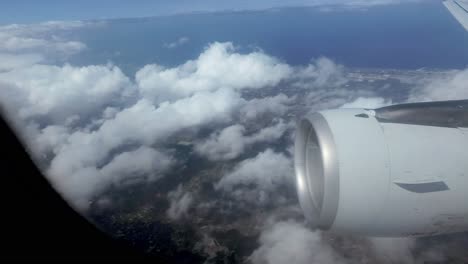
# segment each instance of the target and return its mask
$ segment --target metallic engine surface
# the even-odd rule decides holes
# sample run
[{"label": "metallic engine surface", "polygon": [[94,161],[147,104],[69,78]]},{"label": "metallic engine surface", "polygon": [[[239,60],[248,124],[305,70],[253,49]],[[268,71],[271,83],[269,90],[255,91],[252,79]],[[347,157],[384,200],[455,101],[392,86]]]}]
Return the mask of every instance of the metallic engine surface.
[{"label": "metallic engine surface", "polygon": [[321,111],[307,116],[299,122],[295,140],[295,166],[298,197],[305,216],[313,227],[336,232],[360,235],[393,237],[438,235],[468,230],[468,193],[466,189],[468,180],[468,100],[418,103],[396,105],[374,109],[341,109]]},{"label": "metallic engine surface", "polygon": [[429,102],[403,104],[388,106],[376,109],[375,110],[377,121],[384,123],[395,123],[415,125],[456,128],[459,127],[468,127],[468,100],[455,100],[451,101]]},{"label": "metallic engine surface", "polygon": [[299,199],[302,208],[309,222],[314,226],[323,229],[329,229],[333,223],[337,213],[339,198],[339,175],[338,162],[335,143],[330,129],[326,121],[321,114],[316,113],[300,121],[296,136],[295,145],[295,161],[296,181]]}]

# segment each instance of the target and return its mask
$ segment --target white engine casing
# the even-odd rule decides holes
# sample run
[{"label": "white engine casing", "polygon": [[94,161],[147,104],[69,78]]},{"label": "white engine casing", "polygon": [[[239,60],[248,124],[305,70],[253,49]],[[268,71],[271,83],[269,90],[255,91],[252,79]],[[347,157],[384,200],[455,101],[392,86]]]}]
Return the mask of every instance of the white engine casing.
[{"label": "white engine casing", "polygon": [[421,236],[448,233],[468,230],[468,129],[381,121],[375,115],[375,110],[363,109],[338,109],[324,111],[312,114],[301,121],[297,130],[295,146],[295,165],[297,185],[300,203],[306,217],[312,225],[321,229],[345,233],[374,236]]}]

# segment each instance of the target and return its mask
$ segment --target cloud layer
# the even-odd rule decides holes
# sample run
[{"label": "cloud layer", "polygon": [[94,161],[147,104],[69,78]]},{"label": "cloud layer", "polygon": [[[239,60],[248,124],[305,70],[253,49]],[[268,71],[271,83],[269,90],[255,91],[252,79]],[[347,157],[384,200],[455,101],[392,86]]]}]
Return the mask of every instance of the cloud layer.
[{"label": "cloud layer", "polygon": [[264,231],[260,237],[261,247],[254,251],[251,257],[252,262],[256,264],[279,264],[286,263],[297,264],[320,263],[344,263],[329,245],[323,243],[319,232],[314,232],[300,224],[293,221],[284,222],[280,221]]},{"label": "cloud layer", "polygon": [[246,135],[246,128],[242,125],[238,124],[227,127],[220,131],[212,134],[208,139],[196,144],[195,148],[196,152],[214,161],[219,160],[227,160],[236,158],[243,153],[248,146],[260,142],[271,142],[279,139],[284,133],[288,127],[283,121],[279,121],[278,123],[272,126],[264,128],[254,134]]},{"label": "cloud layer", "polygon": [[60,57],[67,57],[77,53],[86,48],[85,44],[79,41],[70,40],[63,37],[62,33],[72,31],[81,28],[95,25],[96,23],[77,21],[71,21],[67,22],[59,21],[53,21],[36,24],[26,25],[15,24],[0,26],[0,53],[11,53],[15,54],[34,53],[47,54],[47,56],[55,58]]},{"label": "cloud layer", "polygon": [[195,61],[188,61],[182,65],[174,68],[167,69],[159,65],[147,65],[137,72],[136,79],[140,91],[143,96],[157,103],[175,100],[182,97],[191,96],[198,92],[204,91],[208,92],[220,89],[228,89],[236,91],[244,89],[258,89],[263,87],[276,85],[283,79],[287,78],[292,70],[289,66],[280,62],[276,59],[261,52],[254,52],[247,54],[240,54],[235,52],[235,46],[231,43],[212,43]]},{"label": "cloud layer", "polygon": [[[60,66],[49,63],[51,52],[64,58],[85,48],[85,44],[55,36],[59,32],[89,26],[83,22],[58,23],[42,23],[33,27],[15,25],[0,27],[0,94],[1,105],[27,145],[35,160],[51,181],[70,203],[84,213],[93,203],[105,200],[102,196],[111,188],[124,189],[140,184],[171,186],[161,192],[168,204],[160,217],[172,223],[186,221],[196,226],[205,225],[207,230],[228,226],[234,229],[257,234],[259,246],[250,256],[252,263],[346,263],[345,253],[361,254],[358,262],[366,258],[386,263],[445,258],[440,252],[431,248],[414,257],[415,240],[361,240],[345,236],[327,240],[327,234],[310,230],[284,208],[297,207],[294,189],[292,148],[294,123],[298,114],[336,107],[378,107],[399,101],[393,96],[377,93],[390,88],[375,84],[370,88],[349,74],[349,69],[326,58],[319,58],[303,66],[293,66],[261,51],[242,52],[231,42],[209,44],[199,56],[178,66],[168,67],[156,63],[144,66],[133,76],[126,76],[118,66],[112,64],[80,66],[65,64]],[[464,87],[468,77],[467,69],[413,80],[404,101],[420,101],[463,98],[468,95]],[[279,215],[278,219],[268,224],[266,219]],[[173,48],[187,42],[179,39]],[[348,245],[355,242],[357,247],[350,249]]]},{"label": "cloud layer", "polygon": [[293,172],[291,159],[280,153],[276,153],[270,149],[268,149],[252,158],[244,160],[238,164],[235,168],[221,179],[215,186],[216,189],[221,189],[231,193],[239,200],[246,200],[252,202],[261,204],[275,202],[279,195],[278,191],[278,187],[286,185],[292,182]]}]

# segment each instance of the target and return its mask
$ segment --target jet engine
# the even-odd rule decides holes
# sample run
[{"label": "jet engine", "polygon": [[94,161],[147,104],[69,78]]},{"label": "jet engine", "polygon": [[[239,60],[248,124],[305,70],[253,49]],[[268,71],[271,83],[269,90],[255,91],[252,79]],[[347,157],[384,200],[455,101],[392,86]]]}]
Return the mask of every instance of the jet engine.
[{"label": "jet engine", "polygon": [[298,123],[295,142],[295,169],[298,197],[305,216],[312,226],[320,229],[360,235],[397,237],[404,236],[424,236],[456,232],[468,230],[468,100],[405,104],[389,106],[376,109],[341,109],[321,111],[307,116]]}]

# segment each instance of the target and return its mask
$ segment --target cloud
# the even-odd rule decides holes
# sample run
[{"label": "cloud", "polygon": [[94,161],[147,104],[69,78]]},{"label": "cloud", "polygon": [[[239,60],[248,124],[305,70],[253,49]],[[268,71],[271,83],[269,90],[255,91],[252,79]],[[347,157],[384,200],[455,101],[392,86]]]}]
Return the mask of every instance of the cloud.
[{"label": "cloud", "polygon": [[[291,182],[289,179],[293,175],[292,160],[281,153],[277,153],[270,149],[267,149],[256,156],[242,161],[230,172],[225,175],[220,181],[215,184],[215,189],[224,191],[229,193],[240,200],[244,200],[260,204],[272,202],[276,198],[281,197],[270,197],[279,187],[284,186]],[[274,193],[279,196],[278,193]]]},{"label": "cloud", "polygon": [[288,263],[292,264],[327,263],[344,263],[340,257],[336,255],[332,248],[321,240],[320,233],[312,231],[301,224],[294,221],[280,221],[263,231],[259,238],[260,247],[254,251],[250,258],[253,264],[281,264]]},{"label": "cloud", "polygon": [[141,93],[146,98],[157,103],[189,96],[202,91],[212,91],[220,89],[230,89],[238,91],[244,89],[256,89],[276,85],[282,80],[288,77],[292,71],[291,67],[278,61],[277,59],[260,52],[254,52],[246,54],[236,53],[233,44],[229,42],[225,43],[216,42],[209,45],[205,50],[196,60],[191,60],[175,68],[171,68],[167,69],[159,65],[148,65],[144,67],[136,73],[136,80]]},{"label": "cloud", "polygon": [[169,49],[173,49],[181,46],[186,44],[191,40],[187,37],[180,37],[180,38],[173,42],[164,44],[165,47]]},{"label": "cloud", "polygon": [[371,89],[360,86],[352,82],[353,80],[348,78],[345,85],[334,87],[327,86],[311,88],[305,96],[304,94],[303,102],[305,106],[304,112],[309,110],[309,113],[328,109],[336,109],[344,106],[345,108],[354,107],[370,106],[369,107],[381,106],[381,104],[389,104],[392,100],[392,98],[382,97],[372,87]]},{"label": "cloud", "polygon": [[446,74],[438,75],[420,80],[419,81],[421,84],[411,91],[408,101],[412,102],[425,101],[452,100],[468,99],[468,90],[466,85],[468,82],[468,68],[463,70],[455,70],[447,72]]},{"label": "cloud", "polygon": [[66,143],[71,133],[71,129],[63,125],[50,125],[40,129],[37,124],[32,123],[28,125],[32,135],[27,138],[34,152],[38,155],[46,155],[49,153],[58,153],[60,148]]},{"label": "cloud", "polygon": [[[129,161],[147,168],[148,164],[142,164],[119,151],[127,152],[131,149],[146,148],[163,143],[175,133],[188,129],[197,129],[206,125],[231,123],[237,114],[253,117],[252,102],[243,98],[239,91],[245,89],[258,89],[275,85],[287,78],[292,68],[263,53],[255,52],[244,54],[235,53],[232,43],[212,43],[197,59],[174,68],[162,70],[156,65],[145,66],[136,75],[136,83],[127,78],[118,67],[111,65],[94,65],[79,67],[69,65],[59,66],[33,64],[0,73],[0,84],[3,88],[0,99],[10,115],[15,117],[26,139],[41,166],[46,168],[46,174],[72,203],[76,201],[83,210],[85,203],[110,184],[116,184],[116,179],[132,178],[140,172],[134,170],[126,171],[124,166],[132,166]],[[287,127],[282,121],[273,126],[248,135],[241,134],[241,149],[256,142],[266,142],[279,138]],[[255,102],[264,106],[260,112],[284,112],[292,100],[282,95]],[[233,143],[221,143],[213,135],[212,142],[205,141],[210,158]],[[112,179],[101,175],[118,168],[123,172]],[[225,154],[236,156],[241,152]],[[166,82],[158,82],[162,79],[166,78]],[[156,154],[148,157],[158,158]],[[131,153],[138,156],[141,152]]]},{"label": "cloud", "polygon": [[200,154],[207,156],[211,160],[224,160],[231,159],[235,158],[244,152],[246,141],[244,137],[245,130],[244,126],[240,125],[233,125],[226,128],[221,131],[211,135],[209,139],[199,143],[195,146],[195,150]]},{"label": "cloud", "polygon": [[391,99],[390,101],[380,97],[372,97],[368,98],[360,97],[358,98],[352,102],[347,103],[343,104],[340,108],[368,108],[373,109],[389,105],[391,105]]},{"label": "cloud", "polygon": [[245,136],[246,130],[243,125],[233,125],[223,129],[222,131],[211,134],[208,139],[198,143],[195,146],[196,152],[214,161],[219,160],[227,160],[235,158],[242,154],[249,145],[261,142],[271,142],[278,139],[283,135],[287,128],[287,126],[281,119],[277,124],[262,129],[256,133]]},{"label": "cloud", "polygon": [[413,256],[412,252],[415,246],[415,241],[410,238],[369,238],[369,239],[373,252],[381,262],[386,263],[414,263],[416,262]]},{"label": "cloud", "polygon": [[189,97],[185,97],[172,103],[166,102],[156,106],[146,99],[141,99],[135,104],[117,113],[114,118],[105,121],[97,131],[92,133],[88,133],[89,136],[99,138],[104,142],[108,142],[109,146],[115,146],[129,140],[146,144],[152,144],[165,139],[174,133],[183,129],[200,126],[217,122],[225,123],[230,121],[232,111],[237,108],[241,101],[239,95],[233,91],[224,89],[213,92],[201,92]]},{"label": "cloud", "polygon": [[67,22],[59,21],[52,21],[43,23],[26,25],[14,24],[10,25],[0,26],[0,52],[18,53],[20,52],[37,53],[55,57],[60,56],[66,57],[78,53],[87,47],[84,43],[77,41],[67,40],[61,37],[62,33],[84,27],[93,25],[95,24],[90,22],[74,21]]},{"label": "cloud", "polygon": [[268,127],[266,127],[262,129],[256,133],[246,138],[247,142],[251,144],[254,143],[258,142],[267,141],[267,142],[279,139],[284,133],[288,127],[293,127],[289,124],[285,124],[283,120],[279,120],[278,123],[272,126]]},{"label": "cloud", "polygon": [[[141,99],[136,104],[117,113],[114,118],[105,121],[97,130],[89,131],[85,129],[71,133],[64,144],[55,152],[47,174],[56,182],[67,183],[69,178],[75,175],[82,175],[84,170],[89,172],[99,164],[107,160],[114,150],[129,144],[149,146],[165,140],[172,134],[183,129],[220,121],[224,122],[229,119],[230,108],[234,107],[236,103],[233,99],[233,94],[225,89],[212,93],[200,93],[190,97],[182,99],[173,103],[164,103],[160,107],[156,107],[145,99]],[[86,180],[82,188],[93,188],[86,183],[90,180]],[[64,196],[68,196],[68,192],[64,192]],[[60,190],[66,187],[58,186]],[[89,194],[84,197],[89,199]]]},{"label": "cloud", "polygon": [[132,86],[130,81],[122,72],[119,68],[111,65],[103,66],[97,66],[75,67],[68,65],[62,66],[38,65],[14,69],[8,72],[0,73],[0,82],[10,85],[4,89],[0,95],[5,102],[13,96],[19,101],[18,110],[18,115],[22,118],[27,119],[35,117],[44,117],[52,120],[53,124],[62,122],[69,117],[75,115],[83,119],[87,120],[92,116],[98,115],[103,107],[113,105],[120,104],[132,91]]},{"label": "cloud", "polygon": [[146,180],[152,181],[157,179],[174,164],[173,158],[150,147],[142,146],[135,150],[121,153],[114,157],[111,162],[102,167],[101,172],[107,177],[111,177],[114,183],[120,184],[120,182],[131,178],[138,178],[142,177]]},{"label": "cloud", "polygon": [[192,205],[194,200],[194,199],[193,195],[189,192],[184,192],[181,185],[179,185],[177,189],[173,191],[168,193],[168,198],[170,202],[170,206],[166,213],[167,217],[171,219],[172,220],[178,220],[187,215],[188,211]]},{"label": "cloud", "polygon": [[274,96],[259,98],[255,98],[248,101],[244,104],[240,110],[241,118],[243,122],[257,119],[261,117],[266,114],[271,114],[275,116],[283,116],[287,112],[291,105],[296,101],[295,97],[291,98],[287,96],[282,93]]},{"label": "cloud", "polygon": [[311,61],[311,63],[305,67],[299,69],[295,72],[294,76],[298,81],[293,85],[298,86],[305,88],[324,87],[336,88],[346,83],[347,81],[344,74],[344,66],[337,64],[331,60],[324,57],[319,58]]},{"label": "cloud", "polygon": [[22,54],[18,55],[5,53],[0,53],[0,73],[3,72],[13,70],[13,69],[26,67],[40,62],[44,59],[42,55],[33,53],[29,54]]},{"label": "cloud", "polygon": [[[92,197],[111,185],[119,186],[127,184],[127,183],[156,180],[163,176],[166,171],[173,165],[173,158],[152,148],[142,146],[135,150],[125,151],[120,153],[111,159],[112,160],[100,169],[95,161],[91,161],[93,157],[91,152],[87,163],[81,158],[81,164],[67,160],[68,156],[63,156],[57,155],[52,165],[48,176],[52,183],[57,189],[61,193],[77,208],[81,210],[86,209]],[[84,154],[75,152],[78,159]]]},{"label": "cloud", "polygon": [[332,232],[315,231],[291,218],[285,220],[270,218],[266,223],[267,228],[262,231],[259,240],[259,246],[249,258],[254,264],[271,264],[288,262],[295,263],[427,263],[448,261],[450,258],[447,253],[448,248],[456,248],[450,255],[455,262],[462,261],[462,257],[454,251],[463,252],[462,246],[464,241],[457,239],[450,238],[442,240],[436,237],[432,238],[398,238],[356,237],[348,235],[339,235]]}]

